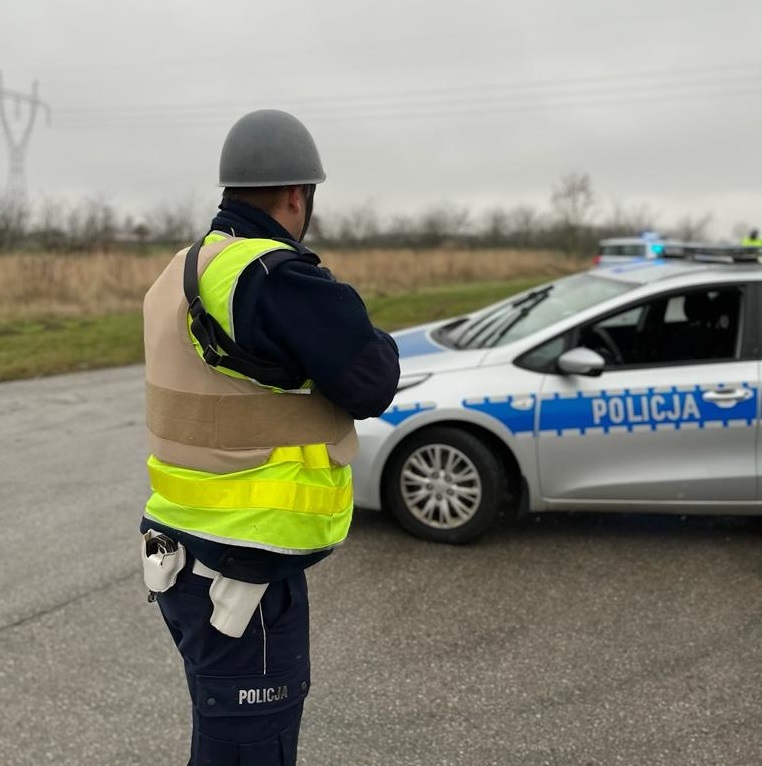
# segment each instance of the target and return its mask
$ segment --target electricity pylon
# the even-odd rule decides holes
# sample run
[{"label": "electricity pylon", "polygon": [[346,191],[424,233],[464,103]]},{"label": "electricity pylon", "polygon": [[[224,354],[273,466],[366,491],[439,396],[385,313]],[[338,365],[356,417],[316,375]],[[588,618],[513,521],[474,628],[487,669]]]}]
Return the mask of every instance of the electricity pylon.
[{"label": "electricity pylon", "polygon": [[[10,169],[7,186],[7,192],[10,198],[17,201],[22,201],[26,195],[25,161],[27,149],[37,113],[38,108],[45,110],[48,124],[50,124],[50,107],[38,98],[38,82],[34,81],[31,95],[8,90],[3,87],[2,74],[0,74],[0,122],[4,131],[10,159]],[[6,100],[15,102],[17,120],[21,115],[21,104],[27,106],[27,122],[19,137],[14,137],[5,107]]]}]

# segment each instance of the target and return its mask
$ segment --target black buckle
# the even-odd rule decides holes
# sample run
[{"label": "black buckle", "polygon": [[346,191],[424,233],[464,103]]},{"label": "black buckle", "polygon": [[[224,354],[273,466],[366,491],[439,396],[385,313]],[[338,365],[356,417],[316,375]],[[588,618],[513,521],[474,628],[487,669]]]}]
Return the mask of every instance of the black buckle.
[{"label": "black buckle", "polygon": [[205,307],[199,295],[197,295],[189,305],[189,312],[192,318],[196,318],[202,314],[206,314]]},{"label": "black buckle", "polygon": [[206,363],[211,366],[214,367],[218,366],[222,359],[222,356],[214,349],[210,346],[208,346],[203,349],[203,358]]}]

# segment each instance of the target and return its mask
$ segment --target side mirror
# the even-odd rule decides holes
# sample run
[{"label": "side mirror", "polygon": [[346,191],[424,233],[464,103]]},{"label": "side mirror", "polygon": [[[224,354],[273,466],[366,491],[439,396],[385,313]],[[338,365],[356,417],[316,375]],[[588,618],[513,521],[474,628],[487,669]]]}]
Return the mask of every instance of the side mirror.
[{"label": "side mirror", "polygon": [[590,349],[583,347],[577,347],[563,353],[557,360],[557,366],[560,371],[565,374],[585,375],[595,377],[601,375],[605,366],[605,360],[601,355]]}]

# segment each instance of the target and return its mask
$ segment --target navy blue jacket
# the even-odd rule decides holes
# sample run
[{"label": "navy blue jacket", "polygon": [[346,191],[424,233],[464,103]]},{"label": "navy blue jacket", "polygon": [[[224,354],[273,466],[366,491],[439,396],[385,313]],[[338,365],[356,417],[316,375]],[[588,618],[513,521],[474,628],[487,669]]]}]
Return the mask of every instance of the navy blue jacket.
[{"label": "navy blue jacket", "polygon": [[[241,273],[233,297],[233,317],[237,343],[256,356],[278,362],[293,374],[293,388],[309,378],[324,396],[357,419],[380,415],[390,404],[395,394],[399,376],[398,350],[392,337],[372,326],[363,302],[351,286],[335,280],[315,255],[314,264],[300,260],[286,261],[267,274],[254,263]],[[251,582],[267,582],[289,576],[323,559],[331,551],[302,555],[285,555],[248,547],[225,545],[204,540],[144,519],[140,530],[157,529],[182,542],[194,557],[228,577]],[[212,222],[211,229],[246,238],[294,239],[278,222],[264,212],[237,200],[222,199],[219,212]]]}]

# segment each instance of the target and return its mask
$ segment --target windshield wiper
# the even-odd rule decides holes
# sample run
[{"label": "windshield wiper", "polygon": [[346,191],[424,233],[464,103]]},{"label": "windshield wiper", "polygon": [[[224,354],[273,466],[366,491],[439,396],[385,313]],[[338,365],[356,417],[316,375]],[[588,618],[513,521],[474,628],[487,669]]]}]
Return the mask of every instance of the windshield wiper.
[{"label": "windshield wiper", "polygon": [[503,336],[514,326],[525,317],[540,303],[547,298],[552,288],[552,285],[544,289],[535,291],[531,298],[527,295],[527,300],[522,300],[523,308],[516,312],[512,313],[503,320],[488,336],[481,345],[483,347],[494,347]]},{"label": "windshield wiper", "polygon": [[[453,343],[455,348],[462,349],[473,345],[477,348],[492,345],[515,324],[522,319],[539,303],[549,294],[555,285],[549,285],[532,291],[516,301],[511,306],[511,310],[497,324],[493,326],[495,312],[491,312],[488,316],[482,317],[472,325],[467,325],[461,328],[461,333]],[[487,340],[494,338],[493,344],[488,344]],[[514,310],[522,306],[524,307],[518,311]]]},{"label": "windshield wiper", "polygon": [[485,314],[465,321],[459,324],[454,330],[454,336],[449,337],[454,348],[464,348],[485,323],[491,321],[495,315],[503,311],[502,307],[498,307]]}]

